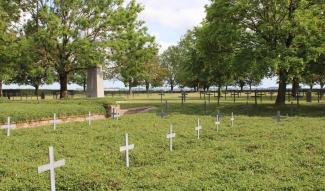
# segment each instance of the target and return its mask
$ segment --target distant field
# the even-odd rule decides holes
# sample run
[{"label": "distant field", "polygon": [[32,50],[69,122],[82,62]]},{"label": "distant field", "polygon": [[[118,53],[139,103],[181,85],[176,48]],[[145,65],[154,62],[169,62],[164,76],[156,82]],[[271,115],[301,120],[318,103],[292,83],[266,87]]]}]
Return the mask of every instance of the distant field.
[{"label": "distant field", "polygon": [[[89,128],[87,123],[75,123],[60,125],[55,133],[50,126],[32,129],[22,129],[14,130],[11,137],[7,138],[2,130],[0,134],[0,190],[49,190],[48,173],[37,174],[37,167],[48,162],[48,148],[50,144],[54,146],[56,160],[65,159],[67,163],[64,167],[57,169],[57,190],[325,190],[325,104],[302,104],[299,108],[288,106],[277,108],[271,104],[255,105],[224,103],[217,107],[215,103],[209,105],[205,116],[202,102],[198,99],[189,101],[184,106],[175,98],[168,105],[169,118],[161,119],[159,115],[162,105],[157,97],[146,102],[144,98],[126,100],[122,107],[133,107],[143,105],[154,105],[159,108],[149,113],[124,116],[118,121],[107,120],[94,122],[93,127]],[[123,145],[125,132],[129,133],[130,143],[135,145],[135,149],[130,152],[130,169],[125,168],[124,155],[119,152],[119,147]],[[73,104],[88,108],[93,105],[95,111],[101,111],[96,107],[104,100],[72,101],[67,106],[68,110]],[[174,143],[174,151],[170,154],[166,137],[168,127],[172,122],[176,136]],[[196,139],[195,125],[198,116],[202,123],[203,129],[200,140]],[[214,116],[219,111],[222,116],[221,130],[217,133],[214,123]],[[271,117],[275,115],[277,110],[281,110],[282,114],[287,117],[279,124]],[[230,112],[234,112],[236,119],[234,127],[230,127]]]},{"label": "distant field", "polygon": [[[161,103],[161,97],[156,93],[149,94],[136,94],[128,96],[122,95],[122,97],[114,96],[115,97],[109,96],[105,98],[99,99],[78,98],[65,100],[52,100],[4,101],[0,101],[0,123],[6,122],[6,117],[11,116],[14,122],[26,121],[47,118],[52,118],[54,112],[60,117],[75,115],[85,115],[90,111],[93,113],[106,113],[103,105],[114,104],[118,101],[122,101],[121,107],[126,108],[142,106],[155,106],[159,107],[165,104],[165,100],[168,100],[168,104],[171,104],[175,111],[182,109],[181,99],[179,93],[166,93],[163,97],[163,103]],[[229,108],[239,113],[246,114],[262,113],[266,115],[272,115],[279,109],[289,114],[293,114],[293,111],[300,115],[307,115],[311,114],[320,116],[325,115],[324,106],[325,108],[325,99],[318,103],[316,99],[312,103],[308,103],[303,99],[299,99],[300,107],[296,106],[297,101],[292,99],[286,103],[288,104],[279,108],[275,108],[273,107],[275,97],[265,96],[262,99],[258,98],[257,106],[255,106],[255,100],[252,93],[247,101],[247,97],[244,93],[240,97],[235,96],[235,104],[234,99],[229,93],[226,98],[225,96],[221,97],[219,107],[217,104],[217,98],[212,94],[210,97],[210,103],[207,95],[206,98],[208,113],[216,111],[217,109],[222,110]],[[187,95],[186,102],[183,104],[190,109],[184,111],[188,113],[203,112],[204,104],[204,95],[200,95],[199,93],[191,93]]]}]

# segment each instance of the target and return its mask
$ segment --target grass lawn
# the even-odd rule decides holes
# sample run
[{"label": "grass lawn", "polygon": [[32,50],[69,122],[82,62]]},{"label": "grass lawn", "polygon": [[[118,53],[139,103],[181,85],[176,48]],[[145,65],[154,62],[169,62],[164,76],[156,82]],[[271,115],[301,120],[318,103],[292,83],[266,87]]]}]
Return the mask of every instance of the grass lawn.
[{"label": "grass lawn", "polygon": [[[33,129],[18,129],[13,131],[11,137],[7,138],[5,132],[0,133],[0,190],[49,190],[48,173],[37,174],[37,167],[48,162],[48,146],[54,146],[56,160],[65,159],[66,165],[56,170],[57,179],[57,190],[325,190],[325,105],[304,104],[293,110],[294,116],[288,117],[278,124],[272,118],[279,109],[286,115],[292,112],[290,107],[275,108],[270,104],[260,105],[256,107],[251,105],[223,103],[218,107],[214,104],[209,105],[207,115],[203,115],[203,105],[201,100],[191,100],[182,107],[176,98],[170,101],[168,118],[162,120],[159,116],[160,108],[149,113],[125,116],[118,121],[107,120],[94,122],[93,127],[89,128],[87,123],[75,123],[59,125],[55,133],[50,126]],[[119,147],[123,145],[125,132],[129,132],[129,144],[135,144],[135,149],[130,152],[130,169],[125,168],[124,155],[119,152]],[[161,106],[159,99],[130,98],[124,107],[130,107],[144,105],[152,105]],[[176,135],[173,152],[169,152],[168,141],[166,137],[171,122],[174,126]],[[217,133],[214,123],[214,116],[218,110],[223,114],[221,129]],[[200,140],[196,140],[195,124],[199,116],[202,123],[203,129]],[[236,118],[235,127],[230,127],[230,114],[233,110]]]},{"label": "grass lawn", "polygon": [[88,113],[89,111],[93,113],[102,114],[106,113],[103,105],[114,104],[116,100],[121,100],[121,98],[113,98],[91,99],[85,98],[62,100],[43,100],[39,101],[39,102],[35,100],[31,101],[14,101],[0,102],[0,123],[5,123],[9,115],[13,122],[31,121],[32,120],[51,118],[53,117],[53,113],[55,113],[60,117],[75,115],[83,115]]}]

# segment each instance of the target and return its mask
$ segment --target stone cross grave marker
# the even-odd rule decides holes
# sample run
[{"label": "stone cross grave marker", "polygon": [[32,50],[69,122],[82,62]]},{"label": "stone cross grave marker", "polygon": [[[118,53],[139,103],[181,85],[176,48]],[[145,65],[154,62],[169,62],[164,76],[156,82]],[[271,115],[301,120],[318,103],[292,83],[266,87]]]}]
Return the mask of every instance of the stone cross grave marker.
[{"label": "stone cross grave marker", "polygon": [[264,102],[263,101],[263,96],[267,95],[266,94],[262,92],[258,92],[257,95],[260,99],[260,103]]},{"label": "stone cross grave marker", "polygon": [[210,104],[211,100],[211,95],[214,95],[210,92],[206,92],[208,93],[204,93],[208,96],[208,101]]},{"label": "stone cross grave marker", "polygon": [[281,120],[285,118],[285,116],[281,116],[281,112],[279,111],[277,111],[277,115],[274,117],[277,122],[281,122]]},{"label": "stone cross grave marker", "polygon": [[112,110],[111,114],[112,118],[113,119],[114,119],[118,120],[120,115],[115,107],[113,107]]},{"label": "stone cross grave marker", "polygon": [[246,92],[243,94],[246,94],[246,104],[248,104],[249,100],[249,95],[252,93],[250,92]]},{"label": "stone cross grave marker", "polygon": [[89,127],[91,127],[91,122],[92,124],[93,117],[90,111],[88,114],[88,117],[85,119],[89,121],[88,122]]},{"label": "stone cross grave marker", "polygon": [[177,134],[173,133],[173,125],[170,125],[170,129],[168,134],[167,134],[166,138],[169,139],[170,152],[171,151],[173,150],[173,139],[176,135]]},{"label": "stone cross grave marker", "polygon": [[161,99],[161,103],[163,103],[163,97],[165,94],[162,90],[159,94]]},{"label": "stone cross grave marker", "polygon": [[219,125],[221,125],[221,123],[220,118],[218,113],[215,120],[215,124],[217,127],[217,133],[219,130]]},{"label": "stone cross grave marker", "polygon": [[54,113],[53,118],[54,119],[49,122],[53,124],[53,129],[56,130],[56,128],[57,124],[61,123],[61,120],[57,119],[56,114],[57,113]]},{"label": "stone cross grave marker", "polygon": [[202,129],[202,127],[200,123],[200,119],[198,119],[196,128],[195,129],[197,132],[197,139],[200,139],[200,132]]},{"label": "stone cross grave marker", "polygon": [[6,129],[7,131],[7,135],[9,138],[10,135],[11,128],[12,129],[16,128],[16,125],[15,124],[11,124],[11,119],[9,116],[7,119],[7,124],[6,125],[2,125],[1,128],[2,129]]},{"label": "stone cross grave marker", "polygon": [[130,144],[129,146],[128,134],[126,132],[125,137],[125,146],[121,146],[120,148],[120,152],[125,152],[126,162],[126,167],[129,167],[129,150],[133,150],[134,148],[134,144]]},{"label": "stone cross grave marker", "polygon": [[240,94],[241,93],[235,91],[230,94],[233,96],[233,101],[235,104],[236,100],[236,96],[239,96]]},{"label": "stone cross grave marker", "polygon": [[165,100],[165,110],[167,114],[168,108],[168,102],[169,101]]},{"label": "stone cross grave marker", "polygon": [[161,118],[163,118],[167,117],[167,111],[166,113],[162,107],[161,112]]},{"label": "stone cross grave marker", "polygon": [[42,173],[46,171],[50,171],[50,177],[51,191],[55,191],[56,190],[55,185],[55,168],[61,167],[65,165],[65,160],[61,160],[57,161],[54,160],[54,150],[52,146],[50,146],[49,149],[49,164],[48,164],[38,167],[38,173]]},{"label": "stone cross grave marker", "polygon": [[185,101],[186,103],[186,97],[188,94],[184,91],[181,92],[181,97],[182,105],[183,105]]},{"label": "stone cross grave marker", "polygon": [[233,111],[232,114],[230,121],[231,121],[231,125],[233,128],[235,117],[234,119]]}]

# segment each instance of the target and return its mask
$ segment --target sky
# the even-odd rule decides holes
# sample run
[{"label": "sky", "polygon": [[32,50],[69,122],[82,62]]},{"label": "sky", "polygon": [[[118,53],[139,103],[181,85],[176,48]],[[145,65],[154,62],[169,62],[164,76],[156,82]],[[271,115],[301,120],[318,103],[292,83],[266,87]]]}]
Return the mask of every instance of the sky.
[{"label": "sky", "polygon": [[[140,15],[140,19],[145,21],[148,28],[148,32],[156,37],[156,41],[160,46],[160,53],[167,49],[170,45],[176,45],[181,38],[187,31],[200,23],[206,15],[204,6],[208,4],[209,0],[138,0],[138,2],[144,6],[144,11]],[[124,87],[123,83],[115,80],[111,80],[104,83],[105,88],[117,88]],[[272,87],[276,86],[275,79],[265,79],[263,82],[262,87]],[[59,89],[57,82],[56,84],[48,85],[41,87],[47,89]],[[32,88],[27,86],[21,86],[12,85],[8,86],[4,86],[4,88]],[[69,89],[80,89],[81,87],[74,85],[69,85]]]}]

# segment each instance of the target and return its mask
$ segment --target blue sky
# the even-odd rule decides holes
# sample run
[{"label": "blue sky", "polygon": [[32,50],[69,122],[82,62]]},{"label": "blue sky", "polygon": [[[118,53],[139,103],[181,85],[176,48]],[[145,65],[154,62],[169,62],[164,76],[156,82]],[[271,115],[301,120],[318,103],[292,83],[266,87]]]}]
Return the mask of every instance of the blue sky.
[{"label": "blue sky", "polygon": [[[164,51],[168,46],[175,45],[180,39],[187,31],[200,23],[205,16],[205,10],[204,6],[208,4],[209,0],[138,0],[145,8],[143,12],[140,15],[140,19],[145,21],[148,28],[150,34],[155,36],[157,41],[160,45],[160,52]],[[124,87],[123,83],[116,81],[105,81],[105,88]],[[272,87],[276,86],[275,79],[269,79],[263,81],[263,87]],[[59,88],[58,84],[49,85],[41,87],[43,88],[50,89],[57,89]],[[75,85],[70,85],[68,89],[77,89],[82,88]],[[8,86],[3,87],[5,88],[16,88],[19,86],[13,85]],[[30,87],[22,86],[19,88],[32,88]]]}]

